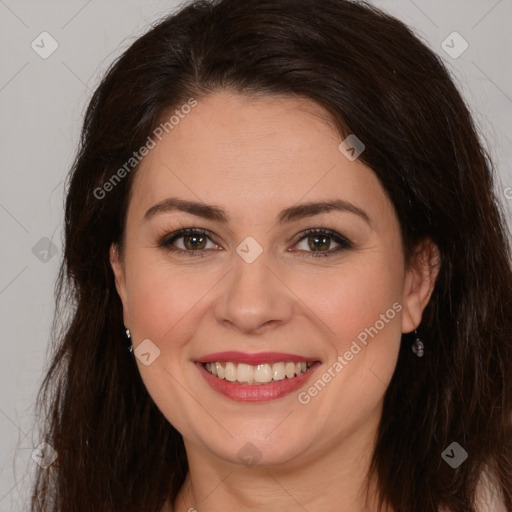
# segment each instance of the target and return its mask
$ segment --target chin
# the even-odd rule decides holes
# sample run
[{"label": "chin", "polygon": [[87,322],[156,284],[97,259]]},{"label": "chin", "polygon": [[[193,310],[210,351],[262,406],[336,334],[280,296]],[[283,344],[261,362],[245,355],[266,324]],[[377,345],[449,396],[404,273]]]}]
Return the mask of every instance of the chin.
[{"label": "chin", "polygon": [[265,429],[265,433],[258,435],[231,436],[226,436],[222,441],[221,445],[217,442],[205,442],[205,444],[216,456],[233,464],[244,465],[248,467],[285,465],[293,461],[305,451],[307,447],[303,437],[298,435],[301,429],[297,429],[295,435],[287,430],[283,430],[280,435],[268,435],[273,429]]}]

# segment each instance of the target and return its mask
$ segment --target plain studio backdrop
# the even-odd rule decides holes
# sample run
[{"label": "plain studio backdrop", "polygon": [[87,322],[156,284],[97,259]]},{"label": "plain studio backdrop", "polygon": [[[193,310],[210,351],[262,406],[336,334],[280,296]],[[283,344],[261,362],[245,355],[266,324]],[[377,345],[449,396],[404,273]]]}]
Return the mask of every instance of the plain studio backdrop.
[{"label": "plain studio backdrop", "polygon": [[[85,107],[107,66],[156,20],[180,5],[176,0],[0,0],[0,110],[1,179],[0,196],[0,222],[2,237],[0,276],[1,343],[0,376],[0,512],[14,512],[26,510],[35,464],[32,454],[41,441],[34,423],[34,402],[47,358],[53,307],[53,291],[62,252],[64,181],[74,157]],[[410,26],[446,62],[471,109],[499,173],[495,191],[506,207],[508,219],[512,225],[512,68],[509,63],[512,47],[512,1],[505,0],[373,0],[373,4],[396,16]]]}]

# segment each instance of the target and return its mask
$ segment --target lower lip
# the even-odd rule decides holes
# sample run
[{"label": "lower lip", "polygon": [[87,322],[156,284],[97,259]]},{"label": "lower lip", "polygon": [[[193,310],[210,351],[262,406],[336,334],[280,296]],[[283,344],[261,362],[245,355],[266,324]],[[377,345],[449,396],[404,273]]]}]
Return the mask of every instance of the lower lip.
[{"label": "lower lip", "polygon": [[251,385],[239,384],[223,379],[216,377],[206,370],[202,363],[196,361],[196,365],[207,382],[214,390],[235,401],[242,402],[265,402],[281,398],[299,389],[309,378],[321,363],[317,361],[304,373],[291,379],[287,378],[267,384],[259,384]]}]

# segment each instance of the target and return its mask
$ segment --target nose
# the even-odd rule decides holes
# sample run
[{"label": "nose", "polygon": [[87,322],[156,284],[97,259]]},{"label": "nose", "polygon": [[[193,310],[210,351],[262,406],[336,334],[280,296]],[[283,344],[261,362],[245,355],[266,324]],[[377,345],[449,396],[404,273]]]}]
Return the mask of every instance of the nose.
[{"label": "nose", "polygon": [[235,257],[234,266],[226,277],[215,306],[215,316],[218,322],[228,328],[237,330],[245,334],[260,334],[268,330],[285,324],[290,321],[294,308],[293,294],[278,271],[271,268],[264,251],[254,262],[248,263],[240,257]]}]

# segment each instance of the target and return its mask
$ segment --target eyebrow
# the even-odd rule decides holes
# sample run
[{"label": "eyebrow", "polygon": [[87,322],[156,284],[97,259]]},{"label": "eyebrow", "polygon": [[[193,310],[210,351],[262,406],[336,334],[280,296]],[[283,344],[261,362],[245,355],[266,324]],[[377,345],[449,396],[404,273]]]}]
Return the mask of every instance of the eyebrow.
[{"label": "eyebrow", "polygon": [[[303,203],[286,208],[279,213],[277,220],[278,223],[285,223],[320,214],[333,211],[348,212],[357,215],[372,227],[372,222],[366,212],[352,203],[342,200],[337,199],[328,201]],[[173,211],[182,211],[200,217],[225,224],[229,223],[230,219],[229,215],[221,208],[215,205],[209,205],[205,203],[175,198],[166,198],[148,209],[144,215],[144,220],[146,221],[159,214],[166,213]]]}]

